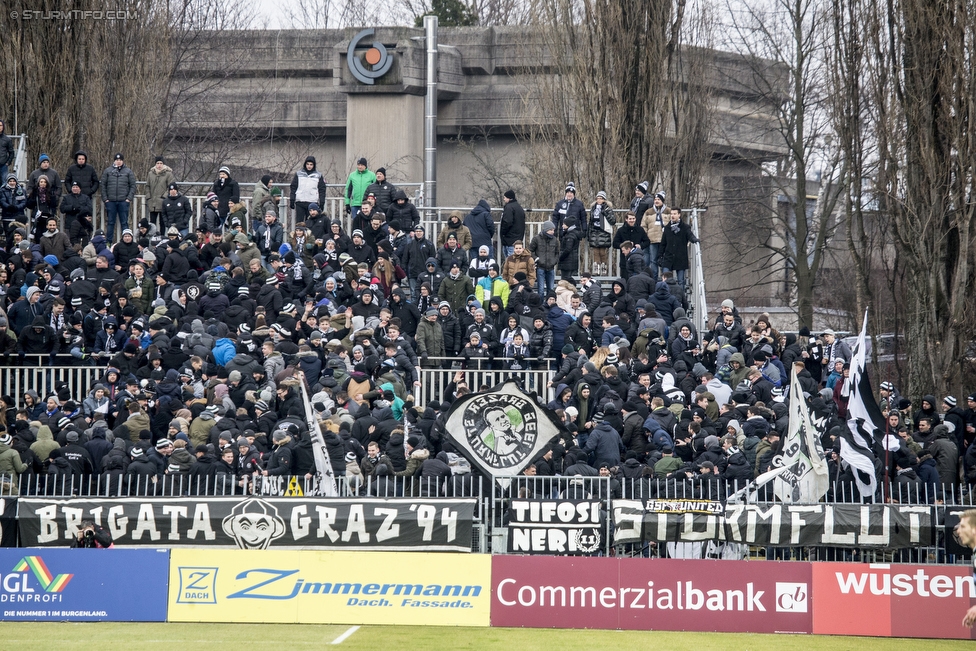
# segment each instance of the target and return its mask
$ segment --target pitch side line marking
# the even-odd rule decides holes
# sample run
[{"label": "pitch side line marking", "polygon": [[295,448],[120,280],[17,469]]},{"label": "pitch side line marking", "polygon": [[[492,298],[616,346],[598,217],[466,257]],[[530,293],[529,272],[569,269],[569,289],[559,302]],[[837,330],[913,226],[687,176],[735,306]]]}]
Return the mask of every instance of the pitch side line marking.
[{"label": "pitch side line marking", "polygon": [[333,645],[338,645],[343,642],[358,630],[361,626],[352,626],[338,637],[330,643]]}]

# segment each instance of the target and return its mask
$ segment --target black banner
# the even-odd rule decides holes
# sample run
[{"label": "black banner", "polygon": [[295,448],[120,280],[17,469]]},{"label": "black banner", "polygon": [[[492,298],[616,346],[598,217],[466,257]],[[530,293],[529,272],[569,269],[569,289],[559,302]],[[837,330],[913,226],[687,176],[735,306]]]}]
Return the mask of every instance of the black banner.
[{"label": "black banner", "polygon": [[627,500],[613,500],[614,544],[633,543],[644,541],[693,542],[713,540],[753,545],[790,546],[825,546],[891,548],[902,548],[932,545],[936,524],[931,506],[894,505],[818,504],[803,505],[774,503],[726,506],[724,515],[695,512],[648,511],[655,501]]},{"label": "black banner", "polygon": [[0,499],[0,547],[17,547],[17,498],[15,497],[5,497]]},{"label": "black banner", "polygon": [[471,552],[475,499],[460,499],[428,501],[410,499],[342,499],[188,498],[57,499],[21,498],[19,507],[20,533],[22,546],[70,546],[82,520],[92,520],[109,531],[117,545],[220,546],[256,549],[299,547],[309,549],[354,548],[376,550],[451,551]]},{"label": "black banner", "polygon": [[518,554],[573,555],[591,554],[599,551],[605,542],[604,521],[601,511],[602,502],[596,501],[513,499],[509,507],[508,552]]}]

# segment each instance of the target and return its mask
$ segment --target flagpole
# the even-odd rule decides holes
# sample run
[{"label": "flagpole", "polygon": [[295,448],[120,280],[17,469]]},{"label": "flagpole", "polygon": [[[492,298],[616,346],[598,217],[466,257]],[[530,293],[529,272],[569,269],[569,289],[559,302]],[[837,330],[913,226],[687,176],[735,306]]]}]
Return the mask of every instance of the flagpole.
[{"label": "flagpole", "polygon": [[889,480],[889,447],[888,438],[890,426],[887,417],[886,420],[884,445],[885,453],[885,460],[884,483],[882,487],[882,503],[887,505],[887,500],[886,493],[890,491],[890,487],[888,486]]}]

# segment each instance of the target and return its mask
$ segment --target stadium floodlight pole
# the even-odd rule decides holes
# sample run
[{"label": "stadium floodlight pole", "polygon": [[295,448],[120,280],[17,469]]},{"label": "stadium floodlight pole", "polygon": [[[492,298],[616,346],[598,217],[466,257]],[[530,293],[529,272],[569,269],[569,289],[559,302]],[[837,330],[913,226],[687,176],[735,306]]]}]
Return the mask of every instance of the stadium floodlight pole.
[{"label": "stadium floodlight pole", "polygon": [[437,40],[438,24],[438,17],[434,15],[427,15],[423,18],[425,33],[426,61],[426,92],[424,106],[424,206],[436,206],[436,149],[437,127],[437,104],[438,44]]}]

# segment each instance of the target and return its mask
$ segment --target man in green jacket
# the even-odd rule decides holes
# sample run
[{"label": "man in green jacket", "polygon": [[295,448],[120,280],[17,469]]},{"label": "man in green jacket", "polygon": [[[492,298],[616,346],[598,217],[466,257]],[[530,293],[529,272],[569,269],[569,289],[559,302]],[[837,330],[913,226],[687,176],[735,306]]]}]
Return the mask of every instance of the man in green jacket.
[{"label": "man in green jacket", "polygon": [[18,495],[18,484],[17,480],[20,474],[24,472],[27,468],[26,464],[22,461],[18,452],[13,449],[13,439],[11,435],[5,432],[0,437],[0,491],[6,495]]},{"label": "man in green jacket", "polygon": [[346,212],[351,215],[352,223],[355,223],[356,218],[363,201],[366,190],[371,184],[376,182],[376,176],[374,172],[367,169],[367,158],[361,158],[357,161],[356,170],[352,171],[348,177],[345,191],[345,195]]}]

